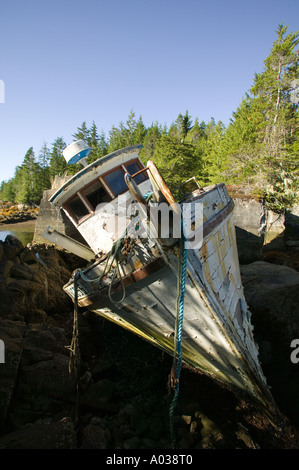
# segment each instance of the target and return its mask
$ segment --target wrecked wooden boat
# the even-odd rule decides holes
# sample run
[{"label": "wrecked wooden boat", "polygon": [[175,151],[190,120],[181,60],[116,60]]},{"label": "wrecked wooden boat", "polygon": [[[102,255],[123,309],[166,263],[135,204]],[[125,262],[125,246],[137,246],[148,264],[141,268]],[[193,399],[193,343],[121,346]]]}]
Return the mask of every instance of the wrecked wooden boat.
[{"label": "wrecked wooden boat", "polygon": [[179,189],[181,196],[178,203],[153,162],[149,161],[145,168],[139,157],[140,145],[128,147],[114,152],[88,165],[85,159],[91,151],[83,141],[76,141],[64,150],[64,156],[70,164],[81,161],[83,168],[56,191],[49,201],[64,211],[87,243],[83,245],[48,227],[43,237],[90,261],[86,269],[76,271],[64,289],[76,304],[98,314],[145,339],[173,356],[176,365],[182,360],[189,365],[228,387],[250,396],[267,407],[272,400],[258,357],[258,350],[253,337],[253,329],[241,282],[233,217],[233,203],[224,184],[217,184],[201,189],[193,178]]}]

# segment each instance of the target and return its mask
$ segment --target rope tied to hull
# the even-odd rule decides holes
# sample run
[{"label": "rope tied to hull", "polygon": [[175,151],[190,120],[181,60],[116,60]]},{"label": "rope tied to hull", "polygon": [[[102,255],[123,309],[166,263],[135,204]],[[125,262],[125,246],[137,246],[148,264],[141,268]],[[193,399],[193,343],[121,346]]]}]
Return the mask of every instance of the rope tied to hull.
[{"label": "rope tied to hull", "polygon": [[73,325],[72,338],[70,346],[65,347],[70,350],[69,369],[69,374],[74,374],[76,391],[76,404],[75,427],[78,422],[79,416],[78,417],[79,401],[79,378],[80,358],[79,339],[78,316],[78,293],[77,284],[79,276],[79,272],[76,272],[74,278],[74,306]]},{"label": "rope tied to hull", "polygon": [[181,346],[183,323],[184,306],[187,266],[187,250],[185,244],[185,240],[183,228],[183,223],[182,221],[181,231],[180,248],[178,264],[179,265],[178,274],[178,291],[177,300],[176,319],[175,330],[173,363],[170,375],[170,385],[174,390],[174,395],[169,410],[171,439],[173,447],[175,442],[174,421],[174,412],[179,394],[180,377],[182,362],[182,350]]}]

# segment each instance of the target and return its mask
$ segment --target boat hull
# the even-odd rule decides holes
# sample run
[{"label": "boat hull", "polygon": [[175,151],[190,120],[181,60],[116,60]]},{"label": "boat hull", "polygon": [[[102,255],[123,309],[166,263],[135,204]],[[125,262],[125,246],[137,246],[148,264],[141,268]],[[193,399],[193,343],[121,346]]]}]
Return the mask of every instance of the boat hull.
[{"label": "boat hull", "polygon": [[[254,340],[249,311],[245,300],[240,276],[232,208],[232,203],[223,185],[213,188],[200,198],[204,206],[203,241],[198,248],[188,250],[187,274],[182,339],[181,343],[184,362],[229,388],[241,392],[265,404],[272,401],[258,358],[258,351]],[[118,302],[122,292],[120,283],[114,285],[110,299],[108,293],[108,287],[92,288],[90,284],[81,279],[78,285],[78,304],[109,320],[114,322],[173,355],[176,323],[178,276],[179,269],[177,251],[172,247],[160,248],[159,255],[152,257],[151,261],[124,278],[125,296],[122,301]],[[72,281],[65,286],[65,290],[74,300],[74,285]],[[89,274],[90,278],[97,278],[91,267]]]}]

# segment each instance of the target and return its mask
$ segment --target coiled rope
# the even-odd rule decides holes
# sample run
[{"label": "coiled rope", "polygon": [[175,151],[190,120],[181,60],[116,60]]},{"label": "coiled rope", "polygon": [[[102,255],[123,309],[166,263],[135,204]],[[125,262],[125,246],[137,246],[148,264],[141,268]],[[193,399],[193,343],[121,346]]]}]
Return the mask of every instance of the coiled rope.
[{"label": "coiled rope", "polygon": [[[114,269],[111,280],[109,284],[108,294],[109,298],[112,303],[120,303],[124,300],[125,296],[125,286],[119,269],[120,259],[122,255],[122,248],[127,255],[131,248],[131,244],[129,243],[125,246],[126,241],[130,240],[129,235],[130,231],[135,228],[136,222],[136,215],[133,219],[129,224],[125,230],[122,236],[113,244],[111,249],[107,256],[105,266],[103,271],[99,276],[95,278],[88,278],[80,268],[76,272],[85,282],[92,283],[100,283],[103,277],[108,275],[112,269],[115,264]],[[123,294],[121,299],[117,301],[112,299],[111,289],[117,274],[122,286]]]},{"label": "coiled rope", "polygon": [[174,394],[169,411],[171,440],[173,448],[175,444],[174,417],[174,411],[177,401],[179,393],[179,385],[182,361],[182,350],[181,346],[183,323],[184,305],[185,291],[187,267],[187,250],[185,244],[185,240],[183,228],[183,221],[182,223],[180,245],[178,277],[178,288],[177,305],[174,346],[174,356],[172,368],[170,376],[170,385],[174,390]]},{"label": "coiled rope", "polygon": [[[103,277],[108,275],[112,269],[113,265],[115,265],[111,280],[109,284],[108,292],[109,298],[112,303],[120,303],[124,300],[125,294],[125,287],[120,271],[119,267],[121,251],[123,247],[125,240],[124,236],[114,243],[112,248],[107,257],[105,267],[103,273],[99,277],[95,278],[89,278],[85,275],[81,269],[77,271],[81,277],[85,282],[94,283],[94,282],[99,283]],[[111,289],[117,274],[122,286],[123,295],[121,299],[117,301],[112,299]],[[108,264],[110,260],[110,265]]]}]

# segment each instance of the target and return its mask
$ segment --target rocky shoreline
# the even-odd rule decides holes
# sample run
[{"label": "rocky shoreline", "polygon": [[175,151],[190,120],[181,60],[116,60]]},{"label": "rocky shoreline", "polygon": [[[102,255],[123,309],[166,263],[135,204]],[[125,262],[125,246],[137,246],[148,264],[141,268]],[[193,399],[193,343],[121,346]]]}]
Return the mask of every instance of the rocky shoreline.
[{"label": "rocky shoreline", "polygon": [[[5,345],[5,363],[0,365],[0,449],[171,449],[168,411],[172,399],[167,386],[172,358],[130,333],[87,311],[79,311],[79,343],[80,347],[79,392],[77,396],[75,375],[69,373],[69,351],[67,347],[71,342],[73,322],[73,304],[61,288],[71,276],[72,270],[83,264],[78,258],[51,246],[34,244],[24,247],[18,239],[10,236],[0,244],[0,337]],[[180,449],[246,449],[269,448],[274,449],[299,448],[298,369],[299,365],[290,362],[290,340],[299,336],[298,304],[299,272],[287,266],[260,261],[241,267],[246,296],[253,314],[253,323],[264,369],[281,413],[278,422],[274,423],[251,403],[216,384],[212,380],[185,367],[182,371],[180,393],[175,415],[176,446]]]},{"label": "rocky shoreline", "polygon": [[7,224],[14,224],[36,219],[39,211],[39,207],[35,205],[20,204],[16,204],[8,202],[0,202],[0,225]]}]

